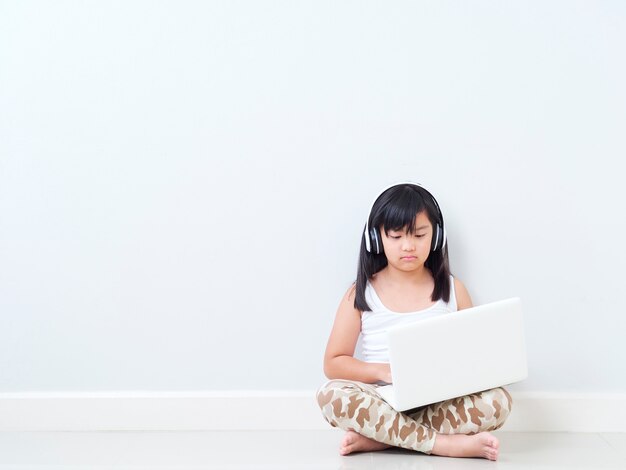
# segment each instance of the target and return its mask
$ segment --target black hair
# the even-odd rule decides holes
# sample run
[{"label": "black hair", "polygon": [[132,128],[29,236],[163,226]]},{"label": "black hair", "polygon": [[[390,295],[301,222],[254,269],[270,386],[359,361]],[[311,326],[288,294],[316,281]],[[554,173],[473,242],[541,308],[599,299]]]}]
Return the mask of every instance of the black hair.
[{"label": "black hair", "polygon": [[[370,229],[374,227],[382,228],[385,232],[404,229],[414,234],[416,217],[418,213],[425,211],[434,231],[437,223],[443,230],[443,223],[441,219],[437,204],[432,195],[422,187],[411,184],[401,184],[392,187],[383,192],[377,199],[373,205],[369,215],[368,224]],[[356,292],[354,304],[355,308],[361,311],[372,311],[365,298],[365,292],[367,281],[375,274],[387,266],[388,262],[384,253],[377,254],[366,251],[365,236],[362,236],[355,288]],[[431,250],[425,263],[425,267],[431,272],[435,284],[431,297],[432,302],[442,299],[446,302],[450,300],[451,289],[447,245],[433,252],[431,243]]]}]

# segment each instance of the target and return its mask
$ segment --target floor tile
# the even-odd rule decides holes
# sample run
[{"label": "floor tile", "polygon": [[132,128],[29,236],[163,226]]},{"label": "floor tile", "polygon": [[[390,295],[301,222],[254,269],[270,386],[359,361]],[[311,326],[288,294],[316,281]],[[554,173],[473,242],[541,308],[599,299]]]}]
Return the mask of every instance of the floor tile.
[{"label": "floor tile", "polygon": [[600,433],[600,437],[606,441],[610,446],[626,458],[626,433]]},{"label": "floor tile", "polygon": [[91,469],[95,470],[186,469],[223,469],[228,470],[259,469],[408,470],[515,470],[626,469],[626,434],[532,433],[496,432],[501,442],[500,459],[496,462],[479,459],[459,459],[438,457],[397,449],[341,457],[337,452],[343,432],[336,430],[327,431],[196,432],[0,432],[0,470],[72,470]]}]

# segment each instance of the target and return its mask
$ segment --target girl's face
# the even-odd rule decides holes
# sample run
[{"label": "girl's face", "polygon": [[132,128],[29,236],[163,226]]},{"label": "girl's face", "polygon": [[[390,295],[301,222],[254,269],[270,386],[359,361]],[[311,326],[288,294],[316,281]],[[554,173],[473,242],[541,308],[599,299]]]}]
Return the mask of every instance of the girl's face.
[{"label": "girl's face", "polygon": [[382,226],[380,229],[384,251],[388,264],[403,271],[410,271],[423,266],[430,253],[431,243],[433,233],[431,223],[425,210],[417,214],[415,222],[415,233],[409,233],[406,227],[399,230],[389,230],[387,235]]}]

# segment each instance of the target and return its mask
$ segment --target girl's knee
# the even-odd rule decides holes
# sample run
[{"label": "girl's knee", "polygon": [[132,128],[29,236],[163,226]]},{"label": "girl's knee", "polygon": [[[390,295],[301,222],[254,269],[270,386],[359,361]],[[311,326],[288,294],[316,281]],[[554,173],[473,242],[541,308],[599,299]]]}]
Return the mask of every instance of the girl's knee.
[{"label": "girl's knee", "polygon": [[325,420],[334,427],[337,427],[337,424],[333,416],[333,408],[332,403],[335,398],[336,390],[331,386],[333,385],[329,382],[319,388],[316,394],[316,399],[319,407]]},{"label": "girl's knee", "polygon": [[316,395],[318,405],[320,408],[325,419],[334,427],[339,427],[343,429],[354,428],[362,426],[369,417],[365,408],[370,404],[366,394],[361,390],[357,384],[342,380],[332,380],[321,386]]},{"label": "girl's knee", "polygon": [[511,396],[508,391],[502,387],[498,387],[500,388],[495,389],[496,395],[494,400],[497,400],[502,409],[502,410],[506,410],[507,415],[511,412],[513,401]]},{"label": "girl's knee", "polygon": [[330,380],[321,386],[318,390],[316,394],[317,401],[319,406],[323,410],[326,405],[339,397],[344,395],[348,387],[345,386],[347,385],[346,381]]},{"label": "girl's knee", "polygon": [[323,411],[325,406],[330,402],[331,402],[334,394],[334,389],[331,382],[327,382],[319,388],[316,393],[316,397],[318,405]]},{"label": "girl's knee", "polygon": [[343,400],[341,399],[346,396],[347,391],[346,382],[331,380],[320,387],[317,392],[316,395],[317,402],[326,420],[333,426],[337,426],[336,419],[342,417]]},{"label": "girl's knee", "polygon": [[504,423],[507,419],[510,414],[512,407],[512,400],[511,396],[504,388],[500,387],[492,390],[493,394],[492,399],[492,403],[495,410],[495,416],[497,420],[496,426],[493,430],[500,428]]}]

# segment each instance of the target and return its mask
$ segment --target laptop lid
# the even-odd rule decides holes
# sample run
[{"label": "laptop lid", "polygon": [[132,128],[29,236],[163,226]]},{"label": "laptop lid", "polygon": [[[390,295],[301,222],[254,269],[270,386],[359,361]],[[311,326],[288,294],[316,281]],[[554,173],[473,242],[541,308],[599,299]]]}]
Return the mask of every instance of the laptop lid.
[{"label": "laptop lid", "polygon": [[401,411],[513,383],[524,379],[528,376],[521,302],[519,298],[512,298],[417,321],[388,330],[389,357],[393,383],[391,397],[388,389],[385,397],[395,409]]}]

